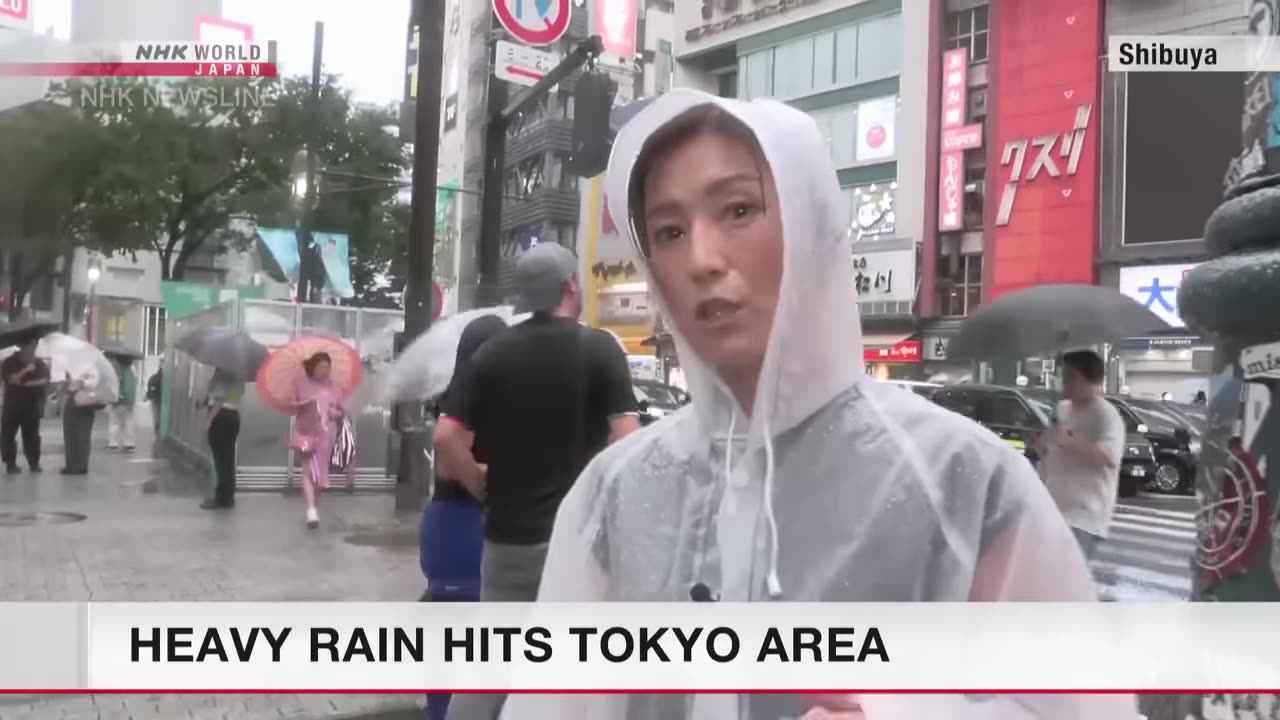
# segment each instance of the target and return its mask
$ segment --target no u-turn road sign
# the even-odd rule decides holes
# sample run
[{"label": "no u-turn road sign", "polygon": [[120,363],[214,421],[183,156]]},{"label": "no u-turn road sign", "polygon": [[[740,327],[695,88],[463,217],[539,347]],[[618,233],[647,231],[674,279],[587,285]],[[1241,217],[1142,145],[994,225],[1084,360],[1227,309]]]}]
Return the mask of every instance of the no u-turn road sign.
[{"label": "no u-turn road sign", "polygon": [[531,46],[549,45],[561,39],[566,33],[570,23],[572,11],[572,0],[492,0],[494,11],[504,29],[518,41]]}]

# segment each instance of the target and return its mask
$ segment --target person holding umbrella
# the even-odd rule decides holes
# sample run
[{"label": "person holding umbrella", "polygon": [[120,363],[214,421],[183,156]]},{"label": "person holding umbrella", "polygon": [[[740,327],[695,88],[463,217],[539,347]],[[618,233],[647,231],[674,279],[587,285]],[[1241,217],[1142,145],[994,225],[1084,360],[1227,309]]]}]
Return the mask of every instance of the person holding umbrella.
[{"label": "person holding umbrella", "polygon": [[92,445],[92,432],[98,411],[106,407],[101,387],[102,375],[94,365],[85,365],[78,374],[66,373],[63,425],[65,466],[61,471],[62,475],[75,476],[87,475]]},{"label": "person holding umbrella", "polygon": [[362,362],[358,352],[340,339],[328,337],[301,337],[272,352],[257,374],[256,388],[263,401],[275,409],[295,416],[294,432],[289,444],[302,462],[302,489],[306,503],[305,522],[312,529],[319,527],[318,503],[320,494],[328,487],[330,469],[338,434],[347,422],[346,400],[360,384],[362,377]]},{"label": "person holding umbrella", "polygon": [[237,465],[236,450],[240,425],[239,407],[244,393],[244,383],[235,374],[217,367],[209,384],[207,393],[208,415],[206,434],[210,449],[214,473],[214,485],[213,496],[202,503],[200,508],[208,510],[224,510],[234,507],[235,501]]},{"label": "person holding umbrella", "polygon": [[49,366],[34,355],[39,339],[34,335],[20,344],[17,352],[0,363],[0,381],[4,385],[3,406],[0,410],[0,457],[9,475],[20,472],[17,462],[17,435],[21,433],[24,454],[31,472],[41,472],[41,447],[40,426],[46,389],[50,378]]},{"label": "person holding umbrella", "polygon": [[107,353],[108,358],[112,361],[119,379],[119,398],[108,410],[108,450],[122,450],[126,452],[134,452],[136,443],[135,434],[134,409],[136,402],[137,378],[132,368],[135,359],[130,355]]}]

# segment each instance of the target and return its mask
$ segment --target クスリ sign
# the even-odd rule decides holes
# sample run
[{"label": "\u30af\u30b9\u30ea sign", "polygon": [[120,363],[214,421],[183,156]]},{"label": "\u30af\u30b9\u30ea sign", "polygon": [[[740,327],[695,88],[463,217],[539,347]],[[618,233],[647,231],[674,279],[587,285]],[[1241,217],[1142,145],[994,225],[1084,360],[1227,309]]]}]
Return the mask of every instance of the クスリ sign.
[{"label": "\u30af\u30b9\u30ea sign", "polygon": [[[1012,172],[1001,196],[996,222],[997,226],[1008,226],[1019,184],[1032,182],[1042,171],[1052,178],[1062,177],[1064,173],[1058,164],[1060,159],[1065,161],[1065,176],[1072,176],[1076,174],[1091,113],[1091,105],[1086,104],[1077,107],[1074,126],[1067,132],[1042,135],[1034,138],[1009,141],[1003,149],[1001,165],[1012,165]],[[1023,174],[1029,148],[1034,155],[1029,170]],[[1064,196],[1069,192],[1064,190]]]}]

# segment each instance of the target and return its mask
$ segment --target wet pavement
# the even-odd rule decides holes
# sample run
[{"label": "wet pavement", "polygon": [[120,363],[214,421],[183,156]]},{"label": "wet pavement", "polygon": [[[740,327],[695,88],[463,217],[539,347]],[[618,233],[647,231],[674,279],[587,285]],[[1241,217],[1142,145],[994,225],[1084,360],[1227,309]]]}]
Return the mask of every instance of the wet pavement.
[{"label": "wet pavement", "polygon": [[[62,477],[61,447],[47,447],[43,474],[0,475],[0,598],[9,601],[401,601],[418,599],[423,588],[415,544],[403,541],[412,535],[416,518],[395,521],[390,497],[333,495],[321,502],[321,529],[308,531],[301,499],[273,494],[242,494],[232,511],[210,512],[198,508],[209,481],[172,472],[166,463],[149,459],[149,439],[133,454],[107,452],[98,436],[87,477]],[[418,706],[417,697],[364,695],[135,695],[87,696],[0,696],[0,720],[104,720],[154,718],[218,718],[248,720],[286,717],[307,720],[412,710]],[[53,441],[60,430],[46,422],[42,434]]]}]

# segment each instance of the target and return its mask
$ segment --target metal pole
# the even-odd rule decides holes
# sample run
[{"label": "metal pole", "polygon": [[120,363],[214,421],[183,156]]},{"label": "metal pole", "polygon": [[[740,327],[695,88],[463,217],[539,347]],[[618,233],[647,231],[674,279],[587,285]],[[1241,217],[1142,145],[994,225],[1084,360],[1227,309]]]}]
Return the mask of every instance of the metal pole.
[{"label": "metal pole", "polygon": [[313,60],[306,132],[304,143],[306,156],[305,193],[298,236],[299,264],[299,279],[297,293],[298,303],[312,302],[313,291],[310,280],[314,276],[312,243],[311,238],[314,211],[318,196],[317,191],[318,160],[314,146],[319,124],[324,28],[324,23],[318,20],[315,24],[313,51]]},{"label": "metal pole", "polygon": [[[505,143],[507,130],[512,119],[550,92],[554,87],[603,51],[602,39],[598,36],[591,36],[578,44],[571,53],[534,85],[512,100],[508,99],[508,84],[491,75],[488,93],[488,105],[491,110],[484,147],[484,174],[482,192],[480,241],[478,250],[479,270],[479,290],[477,305],[483,307],[500,303],[498,281],[501,248],[503,192],[505,183]],[[496,42],[490,51],[496,54]]]},{"label": "metal pole", "polygon": [[[427,330],[432,320],[436,200],[442,91],[441,80],[445,19],[445,3],[441,0],[414,0],[414,18],[418,33],[417,80],[410,231],[408,254],[408,289],[405,302],[405,343],[409,342]],[[401,439],[400,461],[397,475],[395,507],[397,511],[419,512],[427,481],[423,432],[405,432]]]}]

